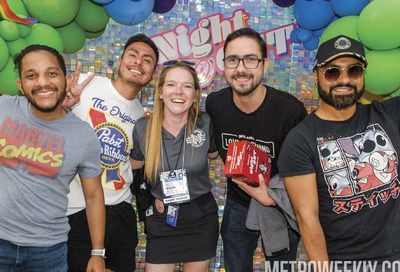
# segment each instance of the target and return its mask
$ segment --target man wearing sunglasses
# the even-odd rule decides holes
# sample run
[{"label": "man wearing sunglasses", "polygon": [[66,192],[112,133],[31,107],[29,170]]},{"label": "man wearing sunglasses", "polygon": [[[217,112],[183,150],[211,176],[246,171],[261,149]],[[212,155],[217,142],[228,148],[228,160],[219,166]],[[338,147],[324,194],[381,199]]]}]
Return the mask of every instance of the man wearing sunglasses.
[{"label": "man wearing sunglasses", "polygon": [[[247,140],[260,147],[270,154],[272,162],[271,177],[278,173],[277,159],[284,139],[288,132],[300,122],[307,114],[303,104],[297,99],[289,94],[262,83],[263,76],[267,71],[269,63],[267,56],[266,43],[258,33],[250,28],[241,28],[228,35],[224,47],[224,71],[229,87],[209,94],[206,103],[206,110],[211,117],[215,127],[216,139],[216,144],[223,161],[226,161],[228,143],[241,140]],[[224,264],[227,272],[248,272],[253,271],[253,257],[261,232],[257,230],[251,230],[246,227],[246,218],[253,198],[263,205],[267,206],[279,217],[283,217],[283,215],[269,196],[263,179],[260,181],[261,185],[256,188],[239,181],[228,178],[227,185],[227,198],[221,228],[221,232],[224,248]],[[299,239],[299,234],[289,227],[284,217],[282,226],[279,230],[283,230],[286,243],[281,244],[273,248],[269,247],[272,236],[263,237],[266,245],[264,249],[267,261],[295,261]],[[273,224],[274,219],[267,222]]]},{"label": "man wearing sunglasses", "polygon": [[[107,255],[105,261],[107,269],[114,271],[135,271],[135,249],[138,241],[136,215],[131,205],[132,195],[130,188],[133,178],[129,156],[133,146],[132,137],[133,129],[138,119],[144,115],[144,110],[136,96],[156,75],[155,71],[159,56],[158,49],[152,40],[143,34],[138,34],[128,38],[119,61],[118,76],[112,80],[108,78],[99,76],[94,77],[80,96],[80,102],[71,109],[77,116],[91,125],[97,134],[101,147],[102,182],[106,207],[106,228],[105,245],[107,252],[103,249],[92,251],[85,213],[85,204],[82,200],[82,187],[78,176],[71,182],[69,198],[68,214],[71,227],[68,241],[69,253],[68,251],[69,272],[86,271],[86,264],[91,254]],[[76,74],[73,80],[81,81],[88,76]]]},{"label": "man wearing sunglasses", "polygon": [[[400,98],[396,97],[382,102],[375,101],[368,105],[364,105],[357,103],[364,92],[364,72],[367,65],[363,45],[352,38],[340,35],[321,44],[317,52],[314,70],[314,79],[321,100],[320,107],[289,133],[282,148],[278,164],[281,176],[285,177],[285,184],[295,212],[306,251],[310,259],[321,265],[330,265],[334,267],[344,267],[346,261],[364,261],[377,266],[377,271],[399,271],[392,267],[390,261],[400,260],[400,245],[396,237],[400,231],[400,209],[398,169],[398,155],[400,151]],[[352,271],[361,263],[354,262],[348,268]]]}]

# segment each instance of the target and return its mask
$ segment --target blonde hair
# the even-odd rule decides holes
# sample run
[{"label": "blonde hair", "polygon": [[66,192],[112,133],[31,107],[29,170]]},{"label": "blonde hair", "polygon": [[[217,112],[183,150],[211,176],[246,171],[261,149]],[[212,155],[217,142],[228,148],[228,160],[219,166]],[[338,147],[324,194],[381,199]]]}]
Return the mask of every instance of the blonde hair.
[{"label": "blonde hair", "polygon": [[185,62],[178,62],[169,67],[165,67],[161,72],[154,96],[154,107],[153,114],[150,116],[146,132],[146,146],[145,144],[146,152],[146,160],[144,172],[145,177],[150,184],[153,184],[157,175],[160,162],[160,155],[162,136],[162,127],[164,116],[164,102],[160,97],[162,88],[165,82],[166,77],[169,71],[176,68],[182,68],[188,71],[193,76],[196,94],[194,103],[189,110],[187,123],[188,125],[188,136],[193,133],[197,119],[200,114],[200,86],[197,74],[194,68],[184,63]]}]

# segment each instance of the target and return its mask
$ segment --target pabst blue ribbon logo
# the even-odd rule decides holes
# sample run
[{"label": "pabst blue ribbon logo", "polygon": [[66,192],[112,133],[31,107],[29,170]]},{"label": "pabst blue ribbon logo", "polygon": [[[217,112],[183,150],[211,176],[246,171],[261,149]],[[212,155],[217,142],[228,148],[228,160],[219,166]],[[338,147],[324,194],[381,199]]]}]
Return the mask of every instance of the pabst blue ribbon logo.
[{"label": "pabst blue ribbon logo", "polygon": [[97,134],[101,147],[101,165],[104,170],[103,175],[106,175],[105,179],[107,183],[114,183],[115,189],[122,189],[125,181],[119,173],[119,166],[122,161],[126,161],[129,155],[128,150],[128,137],[124,130],[116,124],[106,122],[102,123],[95,127],[95,131]]}]

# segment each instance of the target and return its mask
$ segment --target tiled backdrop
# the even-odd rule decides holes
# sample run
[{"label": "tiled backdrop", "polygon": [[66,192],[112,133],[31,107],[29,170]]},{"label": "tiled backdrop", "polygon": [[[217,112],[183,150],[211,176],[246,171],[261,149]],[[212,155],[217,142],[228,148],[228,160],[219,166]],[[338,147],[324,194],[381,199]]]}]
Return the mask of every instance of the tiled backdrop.
[{"label": "tiled backdrop", "polygon": [[[287,8],[281,8],[277,6],[270,0],[239,0],[235,1],[209,0],[177,0],[176,4],[170,12],[163,14],[152,13],[145,21],[138,25],[132,26],[126,26],[110,21],[103,35],[98,38],[87,41],[83,49],[76,53],[65,56],[68,72],[74,71],[78,60],[83,63],[83,72],[94,72],[99,75],[113,77],[117,74],[117,63],[125,42],[133,33],[142,32],[149,36],[171,30],[179,23],[187,24],[192,30],[200,18],[216,13],[221,13],[225,17],[231,17],[234,10],[242,8],[250,13],[249,25],[257,31],[262,32],[280,27],[295,22],[293,14],[293,7]],[[285,58],[275,59],[273,52],[269,54],[270,66],[264,80],[268,84],[290,93],[303,101],[309,111],[315,109],[318,102],[316,93],[313,89],[312,69],[315,53],[303,49],[302,45],[291,44],[291,55]],[[223,166],[220,160],[210,162],[210,180],[213,185],[213,192],[219,206],[220,221],[222,216],[225,199],[225,178],[223,174]],[[157,82],[153,82],[140,93],[139,98],[149,113],[152,109],[153,97],[153,88]],[[206,95],[227,85],[223,77],[217,73],[212,83],[202,90],[203,107]],[[145,236],[141,233],[137,253],[137,271],[144,271],[145,243]],[[217,256],[210,266],[209,271],[224,271],[221,239],[217,249]],[[254,271],[264,271],[264,262],[262,250],[259,246],[254,257]],[[300,258],[304,258],[304,251],[300,250]],[[183,267],[177,266],[176,271],[180,271]],[[142,230],[142,225],[138,224],[139,230]]]}]

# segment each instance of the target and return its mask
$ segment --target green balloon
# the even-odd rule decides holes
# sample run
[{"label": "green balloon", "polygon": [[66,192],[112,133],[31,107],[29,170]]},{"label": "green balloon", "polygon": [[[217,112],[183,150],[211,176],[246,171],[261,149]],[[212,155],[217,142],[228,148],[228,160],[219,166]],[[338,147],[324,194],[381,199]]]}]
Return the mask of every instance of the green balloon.
[{"label": "green balloon", "polygon": [[74,21],[73,22],[69,24],[66,26],[60,28],[56,28],[62,39],[64,44],[64,52],[67,53],[74,53],[78,51],[84,46],[86,39],[84,30]]},{"label": "green balloon", "polygon": [[[19,24],[18,25],[18,26],[20,30],[20,37],[24,38],[24,37],[28,36],[31,32],[32,31],[32,27],[31,25]],[[26,16],[19,14],[17,15],[21,17],[22,18],[27,18]]]},{"label": "green balloon", "polygon": [[103,34],[106,28],[103,29],[97,32],[93,32],[85,31],[85,35],[87,39],[91,39],[99,37]]},{"label": "green balloon", "polygon": [[390,94],[389,94],[388,98],[390,98],[400,96],[400,88],[398,89],[392,93]]},{"label": "green balloon", "polygon": [[104,29],[109,21],[109,17],[102,5],[98,5],[89,0],[81,0],[80,8],[77,16],[75,19],[76,23],[86,31],[93,32],[98,32]]},{"label": "green balloon", "polygon": [[373,50],[367,52],[366,57],[368,64],[366,71],[365,83],[365,87],[367,91],[373,94],[382,95],[387,95],[391,93],[400,88],[400,48],[398,49],[389,50],[385,51]]},{"label": "green balloon", "polygon": [[25,39],[21,38],[18,38],[18,39],[12,42],[7,42],[9,53],[9,55],[13,57],[26,47],[28,46],[28,44]]},{"label": "green balloon", "polygon": [[80,0],[23,0],[24,4],[28,11],[31,15],[39,20],[39,22],[48,24],[54,27],[60,27],[66,25],[74,20],[78,12],[80,5]]},{"label": "green balloon", "polygon": [[0,71],[6,66],[9,56],[9,51],[7,45],[7,44],[0,36]]},{"label": "green balloon", "polygon": [[326,28],[322,34],[319,43],[320,44],[330,39],[339,35],[345,35],[354,39],[359,40],[356,29],[357,29],[358,17],[359,16],[346,16],[336,20],[332,23],[326,27]]},{"label": "green balloon", "polygon": [[19,38],[20,36],[20,30],[17,23],[13,22],[14,21],[3,20],[1,21],[0,22],[0,37],[7,41],[13,41]]},{"label": "green balloon", "polygon": [[26,16],[25,18],[29,17],[29,15],[27,9],[26,10],[25,6],[21,0],[13,0],[11,1],[7,1],[8,5],[13,12],[18,15],[22,15],[21,14]]},{"label": "green balloon", "polygon": [[360,40],[366,47],[376,50],[388,50],[400,47],[400,15],[399,17],[400,4],[400,0],[382,0],[380,1],[375,1],[368,4],[362,11],[359,16],[359,19],[357,27],[357,33]]},{"label": "green balloon", "polygon": [[0,88],[0,94],[15,95],[20,95],[20,92],[18,87],[15,81],[19,78],[18,73],[14,68],[13,58],[9,57],[8,61],[5,67],[0,72],[0,83],[1,81]]},{"label": "green balloon", "polygon": [[25,39],[28,45],[36,44],[40,44],[49,46],[54,48],[61,53],[63,53],[64,48],[63,43],[63,41],[60,35],[56,29],[49,25],[40,23],[37,23],[36,25],[32,27],[32,31],[30,35],[28,35]]}]

